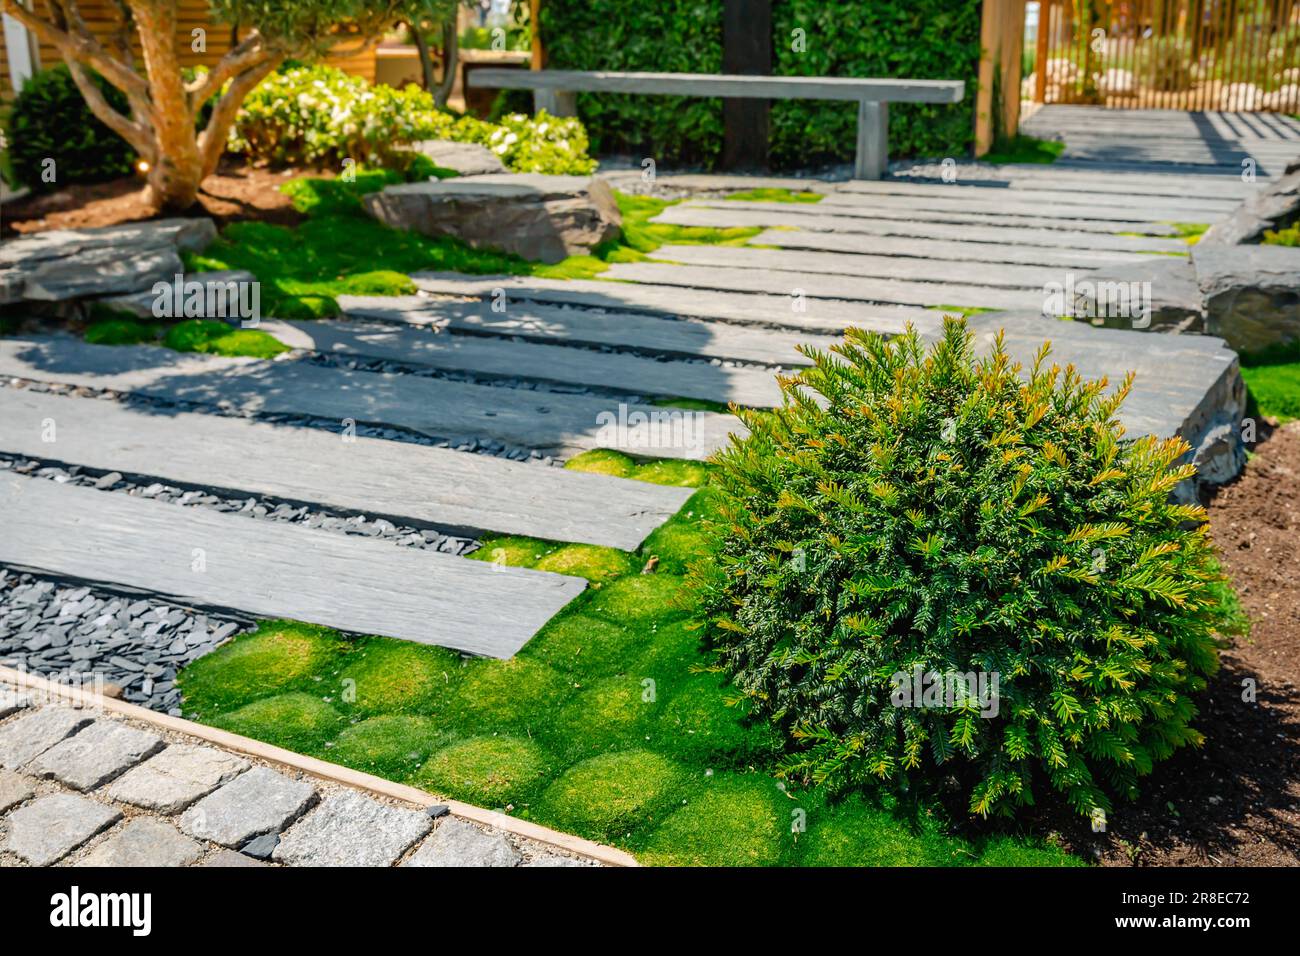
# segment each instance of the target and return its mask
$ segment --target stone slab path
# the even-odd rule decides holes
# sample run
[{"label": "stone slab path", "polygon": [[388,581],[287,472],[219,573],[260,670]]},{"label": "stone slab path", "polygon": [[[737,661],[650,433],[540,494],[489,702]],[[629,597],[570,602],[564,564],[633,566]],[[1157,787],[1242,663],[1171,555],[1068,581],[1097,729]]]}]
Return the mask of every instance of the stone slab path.
[{"label": "stone slab path", "polygon": [[[174,719],[163,726],[102,709],[89,697],[81,708],[0,683],[0,701],[9,701],[0,718],[0,866],[136,867],[387,866],[597,866],[602,858],[627,863],[626,854],[556,835],[552,844],[451,813],[449,805],[397,799],[376,779],[373,788],[321,779],[257,754],[269,751],[249,741],[241,753],[194,735],[212,735],[207,729]],[[496,818],[485,811],[475,812],[477,819]],[[374,778],[353,774],[360,784]]]},{"label": "stone slab path", "polygon": [[[468,533],[492,532],[635,549],[659,524],[674,515],[692,491],[555,468],[537,467],[488,456],[357,436],[348,442],[324,430],[179,411],[152,411],[110,400],[87,399],[29,390],[0,390],[0,449],[26,456],[200,488],[250,492],[283,500],[323,505],[344,513],[368,513],[416,527],[426,525]],[[56,423],[55,442],[45,441],[47,421]]]},{"label": "stone slab path", "polygon": [[168,503],[16,475],[0,475],[0,563],[176,597],[188,603],[218,609],[236,609],[266,617],[286,617],[358,633],[383,634],[487,656],[510,657],[586,585],[582,579],[473,561],[439,553],[396,547],[387,542]]}]

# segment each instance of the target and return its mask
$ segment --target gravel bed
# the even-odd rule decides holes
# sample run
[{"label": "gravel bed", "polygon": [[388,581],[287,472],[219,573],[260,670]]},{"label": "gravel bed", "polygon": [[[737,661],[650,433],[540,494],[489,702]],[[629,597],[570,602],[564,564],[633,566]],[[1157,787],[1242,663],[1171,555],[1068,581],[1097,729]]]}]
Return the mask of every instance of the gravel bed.
[{"label": "gravel bed", "polygon": [[80,466],[51,464],[0,452],[0,469],[49,480],[188,506],[241,514],[264,520],[288,522],[348,534],[386,539],[405,546],[463,556],[478,550],[479,542],[473,538],[396,524],[385,519],[356,514],[345,516],[276,499],[254,496],[226,497],[204,490],[180,487],[159,482],[140,482],[125,478],[121,473],[85,469]]},{"label": "gravel bed", "polygon": [[60,583],[34,575],[0,567],[0,662],[65,684],[74,678],[88,684],[98,678],[121,689],[123,700],[180,717],[180,692],[174,684],[180,669],[252,625],[243,619],[206,613],[156,598],[118,595],[101,589]]},{"label": "gravel bed", "polygon": [[[193,402],[173,402],[126,392],[16,378],[0,379],[0,385],[56,394],[112,400],[143,408],[177,410],[250,419],[270,423],[319,428],[338,434],[339,420],[307,415],[276,413],[251,413],[227,407]],[[355,423],[355,433],[360,436],[385,439],[536,463],[557,467],[563,467],[563,461],[540,450],[511,445],[489,437],[473,436],[433,437],[410,429]]]}]

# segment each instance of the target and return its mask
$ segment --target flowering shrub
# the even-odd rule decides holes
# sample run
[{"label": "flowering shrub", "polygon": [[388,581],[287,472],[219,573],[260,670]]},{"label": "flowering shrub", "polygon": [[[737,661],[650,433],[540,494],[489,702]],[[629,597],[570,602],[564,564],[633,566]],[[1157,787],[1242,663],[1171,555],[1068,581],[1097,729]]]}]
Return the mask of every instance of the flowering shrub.
[{"label": "flowering shrub", "polygon": [[423,139],[442,139],[478,143],[494,151],[508,168],[519,172],[589,173],[596,165],[587,155],[587,132],[577,119],[559,119],[540,112],[535,119],[519,114],[504,117],[501,126],[469,117],[457,118],[436,108],[432,95],[412,84],[402,89],[371,83],[330,66],[291,67],[272,75],[248,95],[230,134],[229,148],[252,159],[278,164],[336,165],[349,158],[360,164],[394,166],[410,160],[403,148]]},{"label": "flowering shrub", "polygon": [[1132,380],[1113,393],[1049,362],[1046,347],[1023,374],[1001,345],[979,357],[964,323],[948,318],[942,340],[927,351],[914,330],[892,341],[851,328],[832,354],[808,351],[814,365],[784,383],[786,402],[772,413],[740,413],[751,432],[718,458],[723,509],[713,558],[692,567],[708,642],[754,714],[770,717],[787,737],[786,775],[841,790],[876,780],[905,790],[950,779],[963,789],[973,814],[1010,813],[1046,788],[1059,791],[1084,815],[1106,812],[1110,793],[1133,796],[1139,778],[1181,746],[1199,744],[1194,698],[1218,666],[1215,633],[1232,625],[1201,508],[1170,501],[1170,491],[1193,474],[1183,439],[1126,438],[1115,416]]}]

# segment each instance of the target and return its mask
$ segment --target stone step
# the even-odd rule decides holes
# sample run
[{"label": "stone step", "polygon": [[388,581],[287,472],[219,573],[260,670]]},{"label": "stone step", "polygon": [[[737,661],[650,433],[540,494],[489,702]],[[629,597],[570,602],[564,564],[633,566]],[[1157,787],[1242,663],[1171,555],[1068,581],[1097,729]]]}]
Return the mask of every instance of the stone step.
[{"label": "stone step", "polygon": [[849,277],[906,279],[930,283],[941,277],[944,282],[1015,289],[1041,289],[1045,283],[1063,280],[1065,270],[1060,268],[983,262],[968,262],[886,255],[850,254],[782,248],[778,249],[705,245],[676,245],[662,247],[653,253],[654,258],[692,266],[705,266],[834,275]]},{"label": "stone step", "polygon": [[399,547],[388,542],[197,508],[187,508],[150,499],[10,474],[0,477],[0,518],[6,533],[0,540],[0,562],[80,580],[152,592],[200,606],[303,621],[357,633],[386,635],[486,656],[509,658],[586,585],[581,579],[463,559],[435,552]]},{"label": "stone step", "polygon": [[718,228],[741,226],[796,229],[973,242],[1030,245],[1043,248],[1105,250],[1126,252],[1165,251],[1185,253],[1188,247],[1183,240],[1156,236],[1134,236],[1080,231],[1067,228],[1020,228],[1002,225],[975,225],[848,216],[809,216],[783,212],[751,209],[752,203],[730,202],[723,208],[680,204],[669,207],[652,220],[657,223]]},{"label": "stone step", "polygon": [[[1092,188],[1078,191],[1061,188],[1049,182],[1040,184],[1044,188],[1025,188],[1025,181],[965,181],[960,179],[951,184],[912,183],[897,179],[874,181],[855,181],[827,195],[818,206],[823,209],[846,203],[868,205],[880,196],[917,198],[923,200],[938,198],[946,202],[978,200],[983,203],[1035,204],[1038,209],[1052,212],[1079,207],[1101,210],[1119,209],[1128,213],[1130,218],[1143,218],[1136,213],[1138,209],[1148,210],[1146,217],[1161,221],[1210,221],[1194,219],[1196,215],[1217,217],[1229,212],[1242,201],[1236,197],[1156,196],[1139,192],[1100,191]],[[933,208],[924,204],[917,208]]]},{"label": "stone step", "polygon": [[760,272],[750,269],[639,262],[613,264],[606,274],[616,280],[729,291],[758,291],[785,295],[795,302],[802,297],[934,307],[951,306],[962,308],[1018,309],[1042,308],[1043,290],[1010,289],[943,282],[921,282],[770,270]]},{"label": "stone step", "polygon": [[[301,322],[263,321],[260,328],[288,344],[329,354],[388,360],[412,365],[491,376],[514,377],[600,387],[651,396],[690,398],[755,407],[780,405],[781,397],[773,369],[717,366],[705,362],[661,361],[646,357],[559,345],[511,341],[495,337],[453,335],[426,328],[329,320]],[[792,350],[790,359],[803,359]]]},{"label": "stone step", "polygon": [[[456,299],[417,295],[413,296],[337,296],[342,313],[351,318],[441,328],[473,334],[517,337],[525,340],[627,348],[658,355],[695,357],[782,366],[803,363],[795,347],[804,343],[823,349],[839,339],[814,333],[792,332],[730,323],[701,321],[577,306],[562,307],[533,302],[512,301],[501,311],[481,299]],[[1117,260],[1104,258],[1095,264],[1106,264]]]},{"label": "stone step", "polygon": [[151,346],[98,346],[61,336],[0,339],[0,375],[136,393],[168,401],[220,405],[242,412],[308,415],[341,423],[348,421],[405,428],[432,437],[451,439],[487,437],[520,447],[571,455],[599,447],[614,447],[654,457],[702,459],[726,443],[728,432],[741,427],[733,416],[708,412],[687,413],[645,405],[623,406],[609,398],[464,383],[415,375],[385,374],[326,367],[303,361],[269,361],[179,353]]},{"label": "stone step", "polygon": [[[635,550],[647,535],[679,509],[693,491],[408,443],[357,436],[347,443],[328,431],[189,412],[156,413],[115,401],[0,388],[0,451],[199,488],[267,496],[348,513],[362,513],[413,526],[431,526],[460,533],[496,532]],[[47,421],[56,423],[56,442],[43,441]]]},{"label": "stone step", "polygon": [[487,276],[469,277],[456,273],[419,272],[411,275],[418,288],[431,293],[491,299],[501,292],[507,302],[560,304],[732,322],[776,326],[820,332],[839,332],[851,325],[890,335],[902,331],[909,321],[920,327],[941,327],[941,314],[915,306],[872,304],[811,298],[805,300],[801,312],[789,295],[697,289],[685,296],[680,286],[596,280],[557,280],[510,276]]},{"label": "stone step", "polygon": [[1093,223],[1112,223],[1117,230],[1150,232],[1146,225],[1174,221],[1214,222],[1231,212],[1232,203],[1212,205],[1191,204],[1171,205],[1140,197],[1133,197],[1119,204],[1092,203],[1086,194],[1073,194],[1073,201],[1057,201],[1054,192],[1029,193],[951,185],[947,188],[927,187],[903,194],[883,193],[844,193],[827,195],[815,208],[829,214],[877,215],[909,210],[916,211],[916,218],[937,219],[934,213],[984,213],[1001,217],[1032,217],[1037,219],[1060,220],[1068,227],[1094,228]]}]

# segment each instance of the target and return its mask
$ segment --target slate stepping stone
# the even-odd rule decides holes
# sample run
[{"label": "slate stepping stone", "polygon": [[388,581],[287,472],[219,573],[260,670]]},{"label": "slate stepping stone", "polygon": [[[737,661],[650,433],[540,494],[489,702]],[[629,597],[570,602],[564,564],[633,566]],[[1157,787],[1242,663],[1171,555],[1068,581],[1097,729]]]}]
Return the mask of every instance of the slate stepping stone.
[{"label": "slate stepping stone", "polygon": [[249,768],[249,762],[237,756],[209,748],[190,745],[173,745],[139,766],[128,771],[111,785],[105,794],[111,799],[164,814],[177,813]]},{"label": "slate stepping stone", "polygon": [[87,854],[77,865],[87,867],[178,867],[187,865],[197,860],[203,852],[202,845],[182,835],[170,824],[146,816],[130,820],[123,828]]},{"label": "slate stepping stone", "polygon": [[91,718],[80,711],[65,707],[50,705],[0,728],[0,766],[11,769],[16,769],[26,764],[47,750],[92,722]]},{"label": "slate stepping stone", "polygon": [[462,820],[449,819],[438,826],[434,833],[403,866],[414,867],[512,867],[519,864],[521,856],[504,834],[488,832]]},{"label": "slate stepping stone", "polygon": [[82,796],[68,793],[59,793],[43,797],[9,815],[9,833],[6,850],[19,856],[32,865],[47,866],[53,864],[122,818],[119,812]]},{"label": "slate stepping stone", "polygon": [[315,802],[317,794],[311,784],[294,780],[264,767],[255,767],[201,800],[182,815],[180,823],[181,830],[195,838],[209,840],[232,848],[242,846],[253,838],[262,834],[281,831]]},{"label": "slate stepping stone", "polygon": [[30,780],[20,775],[7,770],[0,770],[0,814],[4,813],[33,796],[36,792]]},{"label": "slate stepping stone", "polygon": [[284,834],[272,857],[279,862],[297,866],[391,866],[433,826],[425,812],[391,806],[353,792],[342,792],[327,796],[316,809]]},{"label": "slate stepping stone", "polygon": [[76,735],[55,745],[27,765],[26,770],[34,776],[53,779],[80,790],[89,790],[101,786],[162,749],[166,743],[158,735],[137,729],[117,721],[103,719],[96,721]]},{"label": "slate stepping stone", "polygon": [[0,688],[0,720],[30,706],[30,699],[28,695],[6,688]]}]

